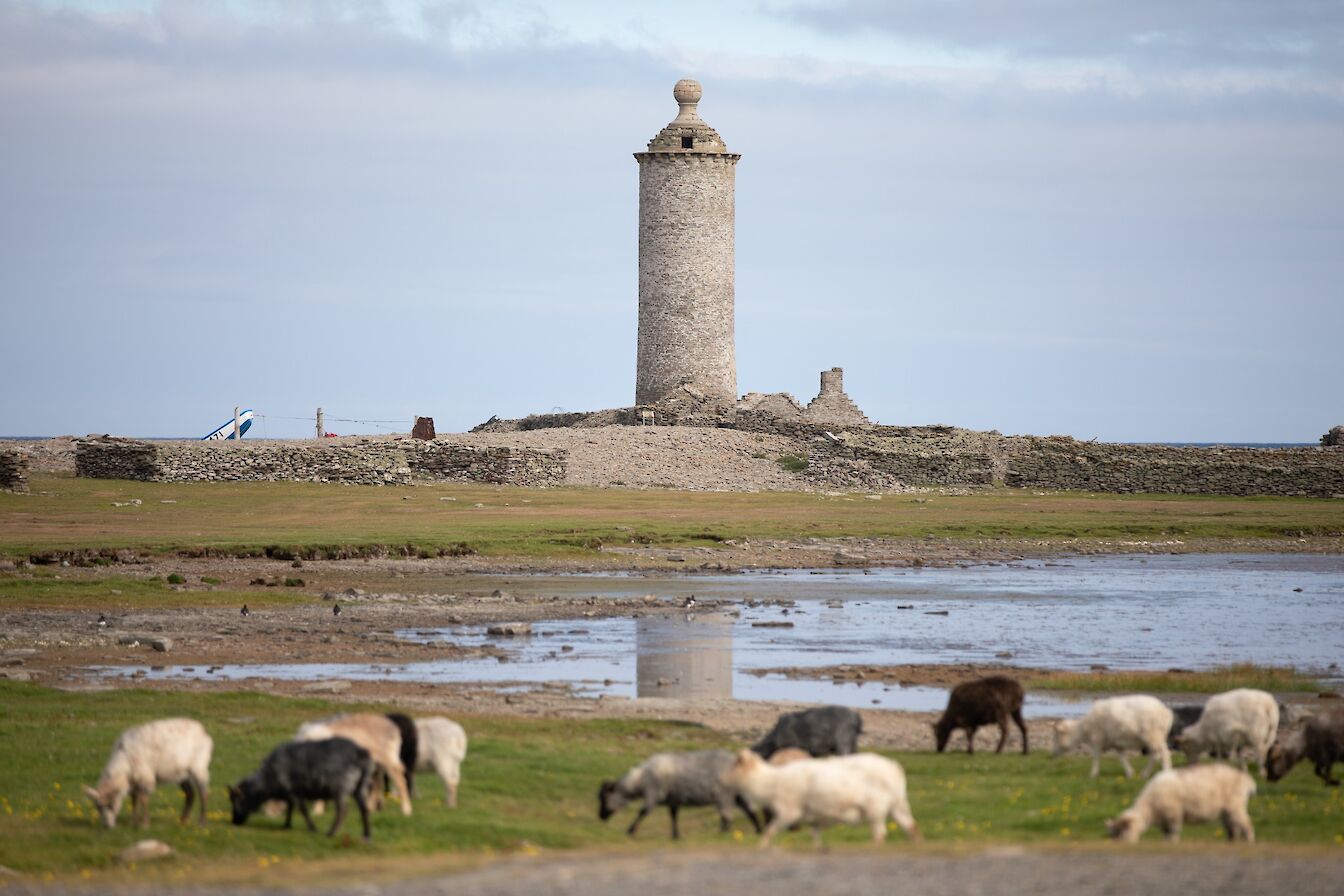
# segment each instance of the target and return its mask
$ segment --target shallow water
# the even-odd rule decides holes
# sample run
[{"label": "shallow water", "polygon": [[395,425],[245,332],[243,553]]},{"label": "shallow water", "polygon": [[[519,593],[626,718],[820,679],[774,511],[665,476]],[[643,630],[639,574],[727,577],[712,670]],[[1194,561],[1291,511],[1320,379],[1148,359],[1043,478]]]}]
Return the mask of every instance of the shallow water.
[{"label": "shallow water", "polygon": [[[820,571],[670,578],[623,576],[509,577],[519,590],[576,592],[608,597],[653,594],[661,598],[733,601],[739,617],[721,611],[680,616],[534,623],[535,637],[500,642],[514,651],[508,663],[494,659],[406,664],[224,666],[211,673],[215,678],[333,678],[498,683],[529,687],[562,681],[589,695],[778,699],[917,710],[941,709],[947,696],[944,688],[793,680],[751,674],[750,669],[854,663],[870,664],[988,662],[1057,668],[1205,668],[1237,662],[1290,665],[1334,679],[1344,658],[1344,557],[1305,555],[1148,555],[1075,558],[1057,562],[1025,561],[1004,566],[859,572]],[[473,645],[488,641],[481,627],[400,631],[400,637]],[[1032,694],[1025,709],[1028,716],[1078,714],[1086,704]],[[166,668],[146,671],[152,677],[206,676],[204,669]],[[745,605],[744,601],[794,601],[795,606]],[[758,624],[792,622],[793,628],[762,627]]]}]

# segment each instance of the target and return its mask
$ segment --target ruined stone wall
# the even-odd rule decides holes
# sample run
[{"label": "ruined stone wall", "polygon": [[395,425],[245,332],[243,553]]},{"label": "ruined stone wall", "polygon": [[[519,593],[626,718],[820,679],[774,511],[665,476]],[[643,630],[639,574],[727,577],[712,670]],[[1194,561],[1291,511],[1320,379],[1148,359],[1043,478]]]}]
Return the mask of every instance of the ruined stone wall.
[{"label": "ruined stone wall", "polygon": [[375,485],[432,481],[477,482],[540,487],[562,485],[566,474],[567,452],[562,449],[543,449],[469,446],[445,440],[377,439],[326,440],[319,442],[198,442],[146,442],[126,439],[92,438],[76,443],[76,472],[81,477],[164,481],[312,481]]},{"label": "ruined stone wall", "polygon": [[864,426],[869,424],[868,419],[845,392],[843,386],[843,369],[837,367],[821,372],[819,394],[811,401],[802,413],[802,418],[805,422],[835,426]]},{"label": "ruined stone wall", "polygon": [[1178,447],[1084,442],[1065,437],[1014,437],[1005,439],[1006,469],[1004,481],[1009,486],[1112,492],[1144,492],[1198,494],[1310,496],[1327,497],[1344,495],[1344,448],[1291,448],[1283,449]]},{"label": "ruined stone wall", "polygon": [[26,493],[28,489],[27,477],[28,463],[27,455],[15,449],[0,449],[0,491],[6,491],[20,493]]}]

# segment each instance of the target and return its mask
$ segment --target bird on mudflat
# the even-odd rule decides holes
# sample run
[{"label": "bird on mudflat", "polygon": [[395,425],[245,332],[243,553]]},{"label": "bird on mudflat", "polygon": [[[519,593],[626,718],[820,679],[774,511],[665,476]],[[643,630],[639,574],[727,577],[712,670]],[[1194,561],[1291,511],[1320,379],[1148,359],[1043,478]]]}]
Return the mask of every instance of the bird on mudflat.
[{"label": "bird on mudflat", "polygon": [[108,622],[104,614],[100,614],[98,618],[97,624],[101,629],[107,626]]},{"label": "bird on mudflat", "polygon": [[240,614],[241,616],[245,617],[250,615],[250,611],[246,603],[241,607]]},{"label": "bird on mudflat", "polygon": [[333,604],[332,610],[333,616],[339,616],[341,612],[341,608],[339,604]]},{"label": "bird on mudflat", "polygon": [[697,603],[694,595],[689,595],[683,603],[682,608],[688,610],[693,609]]}]

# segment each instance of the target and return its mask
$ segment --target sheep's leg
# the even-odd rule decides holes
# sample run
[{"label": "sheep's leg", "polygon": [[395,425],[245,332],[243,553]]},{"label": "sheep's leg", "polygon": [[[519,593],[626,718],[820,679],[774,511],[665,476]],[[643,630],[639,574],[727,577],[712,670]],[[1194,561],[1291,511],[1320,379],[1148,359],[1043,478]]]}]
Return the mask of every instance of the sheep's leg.
[{"label": "sheep's leg", "polygon": [[674,840],[679,839],[678,818],[679,805],[670,801],[668,807],[671,823],[671,835]]},{"label": "sheep's leg", "polygon": [[1125,753],[1122,751],[1118,753],[1119,758],[1124,774],[1127,779],[1132,779],[1134,776],[1134,770],[1129,762]]},{"label": "sheep's leg", "polygon": [[1327,786],[1340,786],[1340,781],[1332,776],[1332,771],[1333,765],[1336,760],[1333,755],[1328,755],[1323,758],[1323,761],[1316,763],[1315,772],[1323,781]]},{"label": "sheep's leg", "polygon": [[1021,733],[1023,746],[1022,751],[1024,755],[1029,753],[1028,742],[1028,732],[1023,718],[1021,708],[1013,710],[1012,718]]},{"label": "sheep's leg", "polygon": [[357,788],[353,796],[355,802],[360,814],[364,841],[367,842],[371,839],[371,832],[369,810],[367,802],[363,793]]},{"label": "sheep's leg", "polygon": [[653,808],[646,802],[641,808],[633,821],[627,830],[628,836],[634,836],[640,824],[643,820],[650,812]]},{"label": "sheep's leg", "polygon": [[974,750],[974,737],[977,729],[973,726],[969,726],[965,728],[967,744],[967,750],[968,754],[973,754]]},{"label": "sheep's leg", "polygon": [[774,819],[767,825],[761,837],[760,848],[767,848],[778,831],[788,828],[802,816],[800,812],[777,809]]},{"label": "sheep's leg", "polygon": [[180,781],[179,785],[184,794],[184,805],[179,820],[183,825],[189,821],[191,809],[194,801],[195,791],[191,779]]},{"label": "sheep's leg", "polygon": [[457,807],[457,791],[460,777],[460,773],[456,767],[447,762],[436,761],[434,765],[436,772],[443,782],[446,792],[446,806]]},{"label": "sheep's leg", "polygon": [[1147,778],[1152,772],[1158,759],[1158,753],[1150,748],[1147,752],[1148,754],[1148,759],[1145,765],[1142,773],[1142,777]]},{"label": "sheep's leg", "polygon": [[335,806],[334,817],[332,825],[327,834],[328,837],[334,836],[344,820],[345,812],[345,794],[337,794],[334,800]]},{"label": "sheep's leg", "polygon": [[1165,833],[1165,840],[1174,843],[1179,842],[1182,829],[1182,822],[1179,820],[1173,820],[1168,822],[1164,822],[1162,826]]},{"label": "sheep's leg", "polygon": [[403,816],[410,816],[412,813],[412,802],[407,783],[408,774],[404,770],[399,774],[394,771],[388,774],[392,776],[394,786],[396,789]]},{"label": "sheep's leg", "polygon": [[309,812],[308,805],[305,800],[299,799],[297,802],[298,807],[309,831],[316,832],[316,827]]},{"label": "sheep's leg", "polygon": [[823,850],[824,846],[819,824],[814,824],[810,826],[811,837],[814,847],[819,850]]},{"label": "sheep's leg", "polygon": [[[291,796],[286,799],[286,811],[285,816],[284,829],[290,829],[292,826],[292,818],[294,806],[294,800]],[[308,817],[305,805],[304,815],[306,819]]]},{"label": "sheep's leg", "polygon": [[1007,717],[1000,717],[998,723],[1001,735],[1000,740],[995,751],[998,754],[1002,753],[1007,741],[1009,732]]},{"label": "sheep's leg", "polygon": [[1092,755],[1093,759],[1090,774],[1090,778],[1097,778],[1099,774],[1101,750],[1094,747]]},{"label": "sheep's leg", "polygon": [[747,816],[751,822],[756,833],[760,834],[763,828],[762,824],[749,803],[740,793],[735,797],[735,801],[738,806]]},{"label": "sheep's leg", "polygon": [[907,801],[901,800],[893,805],[890,811],[890,815],[913,842],[921,842],[923,837]]},{"label": "sheep's leg", "polygon": [[133,787],[132,794],[133,817],[140,828],[148,829],[150,825],[149,798],[149,793],[138,787]]}]

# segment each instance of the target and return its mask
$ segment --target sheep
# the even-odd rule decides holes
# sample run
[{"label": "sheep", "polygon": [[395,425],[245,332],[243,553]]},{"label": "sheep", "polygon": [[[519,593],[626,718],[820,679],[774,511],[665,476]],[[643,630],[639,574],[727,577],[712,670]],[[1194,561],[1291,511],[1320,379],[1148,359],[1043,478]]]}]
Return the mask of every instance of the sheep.
[{"label": "sheep", "polygon": [[177,783],[184,793],[184,805],[179,821],[187,823],[195,796],[199,798],[199,823],[204,824],[206,820],[209,774],[213,743],[205,728],[197,721],[185,718],[170,718],[153,721],[126,729],[116,740],[96,788],[84,786],[84,792],[92,800],[104,827],[113,828],[127,793],[132,796],[132,819],[138,818],[140,827],[149,828],[149,798],[159,783]]},{"label": "sheep", "polygon": [[[413,798],[415,794],[414,774],[417,764],[419,748],[419,740],[417,731],[414,721],[407,715],[400,713],[390,713],[386,715],[397,727],[402,739],[399,753],[405,772],[407,791]],[[386,792],[390,783],[388,779],[384,776],[383,791]]]},{"label": "sheep", "polygon": [[1088,747],[1093,755],[1090,777],[1098,777],[1101,753],[1105,750],[1117,750],[1125,776],[1132,779],[1134,773],[1125,754],[1126,750],[1141,750],[1148,753],[1149,759],[1143,773],[1145,777],[1152,771],[1155,761],[1160,759],[1163,770],[1171,769],[1170,753],[1166,741],[1173,717],[1172,710],[1152,696],[1132,695],[1097,700],[1082,719],[1057,721],[1054,726],[1054,757],[1081,743]]},{"label": "sheep", "polygon": [[[346,737],[369,752],[378,766],[391,777],[400,801],[402,814],[409,817],[412,813],[412,805],[406,781],[407,775],[400,757],[402,738],[397,725],[385,716],[371,713],[341,715],[300,725],[295,739],[299,741],[313,741],[336,737]],[[375,792],[375,800],[380,796]]]},{"label": "sheep", "polygon": [[797,761],[781,766],[772,766],[751,750],[741,750],[724,776],[724,782],[757,805],[765,806],[772,816],[762,836],[760,847],[765,848],[779,831],[801,823],[811,826],[814,844],[821,846],[820,825],[836,822],[869,824],[875,844],[886,839],[888,818],[895,820],[913,841],[923,839],[907,801],[905,775],[897,762],[869,753]]},{"label": "sheep", "polygon": [[461,725],[443,717],[418,718],[414,722],[416,728],[419,746],[415,767],[417,771],[432,769],[442,779],[446,792],[445,802],[450,807],[456,807],[461,763],[467,754],[467,737]]},{"label": "sheep", "polygon": [[1237,759],[1245,770],[1247,763],[1241,749],[1248,746],[1254,754],[1260,773],[1264,775],[1268,751],[1273,743],[1278,729],[1279,709],[1277,701],[1268,692],[1252,689],[1236,689],[1216,695],[1208,700],[1199,721],[1187,727],[1177,739],[1178,745],[1185,753],[1189,762],[1196,762],[1202,753],[1209,752]]},{"label": "sheep", "polygon": [[1198,722],[1204,709],[1203,705],[1180,705],[1172,707],[1173,713],[1173,723],[1168,736],[1168,746],[1171,751],[1179,750],[1178,737],[1186,728]]},{"label": "sheep", "polygon": [[1110,837],[1136,844],[1145,830],[1154,825],[1161,827],[1168,841],[1179,841],[1183,824],[1209,821],[1219,817],[1231,842],[1240,839],[1253,843],[1255,839],[1254,830],[1247,808],[1249,797],[1256,792],[1256,784],[1246,772],[1222,763],[1210,763],[1161,772],[1152,778],[1139,794],[1131,808],[1106,823]]},{"label": "sheep", "polygon": [[777,751],[769,758],[768,762],[774,766],[781,766],[789,764],[793,762],[814,758],[807,752],[797,748],[789,747]]},{"label": "sheep", "polygon": [[965,729],[968,753],[973,753],[974,734],[979,726],[997,724],[1002,734],[995,753],[1002,753],[1008,737],[1008,723],[1011,718],[1022,734],[1022,754],[1029,753],[1027,729],[1022,716],[1024,689],[1018,681],[1003,675],[994,675],[957,685],[951,692],[946,709],[941,718],[933,725],[937,751],[943,752],[953,731],[957,729]]},{"label": "sheep", "polygon": [[310,831],[316,830],[307,805],[309,799],[330,799],[335,801],[335,818],[326,836],[333,836],[344,821],[346,796],[353,797],[360,812],[364,839],[370,839],[371,833],[367,797],[378,765],[369,752],[346,737],[334,736],[329,738],[285,743],[274,749],[256,772],[229,788],[233,825],[241,826],[264,803],[271,800],[284,801],[286,808],[284,828],[291,828],[293,810],[296,802]]},{"label": "sheep", "polygon": [[1285,776],[1298,761],[1305,757],[1311,759],[1315,767],[1315,772],[1327,786],[1339,786],[1340,781],[1332,776],[1332,765],[1339,760],[1344,760],[1344,708],[1335,708],[1307,718],[1303,726],[1282,738],[1271,747],[1267,759],[1266,778],[1273,783]]},{"label": "sheep", "polygon": [[758,834],[763,828],[751,807],[736,790],[723,784],[723,776],[734,763],[734,754],[723,749],[689,752],[669,752],[655,754],[617,780],[603,780],[599,790],[599,818],[604,821],[636,799],[643,799],[643,804],[627,831],[627,835],[634,836],[640,823],[658,805],[667,805],[671,821],[671,837],[679,839],[678,812],[681,806],[714,806],[718,809],[722,832],[729,829],[731,808],[736,804],[747,816]]},{"label": "sheep", "polygon": [[837,706],[826,706],[780,715],[773,729],[752,749],[765,759],[769,759],[775,751],[788,747],[796,747],[804,750],[814,757],[851,754],[856,751],[857,739],[862,730],[862,719],[853,709]]}]

